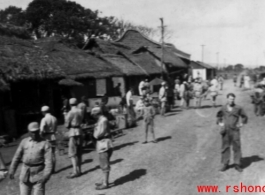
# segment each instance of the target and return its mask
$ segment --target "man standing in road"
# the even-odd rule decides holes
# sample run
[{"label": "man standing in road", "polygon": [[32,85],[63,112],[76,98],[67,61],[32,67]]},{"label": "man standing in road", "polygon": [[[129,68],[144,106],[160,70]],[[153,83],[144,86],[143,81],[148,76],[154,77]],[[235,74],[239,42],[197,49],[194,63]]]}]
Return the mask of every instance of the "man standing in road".
[{"label": "man standing in road", "polygon": [[50,146],[48,142],[41,138],[40,133],[39,125],[37,122],[33,122],[28,125],[28,128],[30,137],[23,139],[20,144],[14,156],[10,167],[9,174],[9,179],[14,179],[14,175],[20,161],[23,163],[21,170],[20,177],[20,195],[30,195],[32,190],[34,195],[45,195],[45,185],[50,177],[52,169],[52,151]]},{"label": "man standing in road", "polygon": [[220,75],[218,79],[218,83],[220,84],[220,90],[223,90],[223,87],[224,79],[222,75]]},{"label": "man standing in road", "polygon": [[95,116],[99,119],[98,120],[95,126],[94,132],[94,136],[97,141],[96,148],[97,152],[99,156],[99,163],[104,175],[103,179],[101,183],[96,183],[96,190],[101,190],[106,189],[109,187],[109,183],[110,163],[110,159],[112,155],[113,151],[113,146],[111,138],[111,133],[109,127],[109,122],[107,118],[108,113],[104,111],[101,106],[99,113]]},{"label": "man standing in road", "polygon": [[70,157],[72,162],[73,168],[73,173],[70,175],[66,177],[70,179],[77,177],[81,175],[82,154],[82,133],[81,126],[83,117],[82,115],[82,111],[77,106],[77,102],[76,98],[71,98],[69,102],[71,107],[71,109],[69,112],[66,117],[66,121],[65,125],[69,130],[69,159]]},{"label": "man standing in road", "polygon": [[53,116],[50,114],[50,110],[48,106],[43,106],[41,109],[42,115],[43,113],[44,117],[41,121],[40,126],[40,133],[42,137],[50,143],[52,150],[52,160],[53,164],[52,173],[55,173],[56,158],[55,154],[56,146],[56,138],[55,134],[57,133],[57,119]]},{"label": "man standing in road", "polygon": [[[248,118],[243,108],[235,104],[235,96],[232,92],[227,95],[227,104],[222,107],[217,114],[217,123],[221,128],[220,134],[222,135],[222,158],[221,160],[223,165],[220,171],[224,171],[228,169],[229,162],[230,158],[230,147],[232,146],[233,148],[235,169],[240,172],[242,172],[243,171],[241,167],[241,152],[240,133],[240,129],[243,125],[247,123]],[[240,119],[241,117],[241,121],[240,123]]]},{"label": "man standing in road", "polygon": [[159,99],[161,103],[161,115],[164,116],[166,111],[167,94],[166,87],[166,82],[162,82],[161,85],[161,87],[159,91]]}]

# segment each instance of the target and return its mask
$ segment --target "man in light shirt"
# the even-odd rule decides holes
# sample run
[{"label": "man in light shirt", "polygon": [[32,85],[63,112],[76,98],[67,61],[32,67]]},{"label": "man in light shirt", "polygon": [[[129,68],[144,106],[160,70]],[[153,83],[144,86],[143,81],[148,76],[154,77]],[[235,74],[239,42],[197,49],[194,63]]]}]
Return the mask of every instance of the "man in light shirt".
[{"label": "man in light shirt", "polygon": [[166,107],[167,98],[166,87],[166,82],[162,82],[161,85],[161,87],[159,91],[159,99],[161,103],[161,115],[163,116],[165,115]]},{"label": "man in light shirt", "polygon": [[82,115],[82,111],[77,106],[77,102],[76,98],[71,98],[69,101],[71,108],[66,117],[66,121],[65,125],[69,130],[69,159],[70,157],[72,162],[73,168],[73,173],[69,176],[66,178],[71,179],[80,176],[82,172],[81,170],[82,158],[82,141],[83,141],[82,137],[82,133],[81,126],[83,117]]},{"label": "man in light shirt", "polygon": [[131,89],[127,92],[126,97],[126,102],[128,107],[133,106],[131,105],[132,103],[132,98],[133,88],[129,88]]},{"label": "man in light shirt", "polygon": [[138,117],[136,118],[140,119],[143,115],[143,110],[145,106],[144,103],[144,97],[140,97],[140,98],[136,103],[135,109],[137,113]]},{"label": "man in light shirt", "polygon": [[53,116],[50,113],[50,108],[47,106],[43,106],[41,109],[41,111],[44,116],[45,117],[41,120],[40,127],[40,132],[41,136],[51,144],[52,152],[52,156],[53,166],[52,173],[54,173],[55,172],[56,160],[55,152],[56,148],[56,136],[55,136],[57,132],[57,119]]},{"label": "man in light shirt", "polygon": [[139,89],[139,94],[140,96],[144,95],[143,92],[143,90],[145,86],[145,81],[142,80],[139,84],[138,91]]},{"label": "man in light shirt", "polygon": [[96,190],[101,190],[106,189],[109,187],[109,183],[110,163],[110,159],[112,155],[113,151],[113,146],[111,138],[111,134],[109,126],[109,122],[107,118],[107,113],[101,108],[99,113],[95,116],[99,119],[98,120],[95,126],[94,133],[94,138],[97,140],[96,149],[99,156],[99,161],[100,167],[103,172],[103,181],[95,184],[96,186]]}]

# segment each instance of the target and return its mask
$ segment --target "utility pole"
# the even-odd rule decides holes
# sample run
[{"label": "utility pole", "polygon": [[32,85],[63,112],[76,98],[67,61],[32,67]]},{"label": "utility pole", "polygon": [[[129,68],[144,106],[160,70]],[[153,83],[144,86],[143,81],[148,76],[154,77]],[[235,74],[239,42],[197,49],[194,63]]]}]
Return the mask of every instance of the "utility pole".
[{"label": "utility pole", "polygon": [[160,18],[161,22],[161,61],[162,75],[163,80],[164,78],[164,70],[165,72],[164,67],[164,27],[165,29],[163,18]]},{"label": "utility pole", "polygon": [[203,61],[204,59],[204,46],[206,45],[201,45],[202,49],[202,62],[205,62]]},{"label": "utility pole", "polygon": [[219,69],[219,52],[216,53],[217,57],[217,69]]},{"label": "utility pole", "polygon": [[226,65],[226,59],[224,57],[224,68]]}]

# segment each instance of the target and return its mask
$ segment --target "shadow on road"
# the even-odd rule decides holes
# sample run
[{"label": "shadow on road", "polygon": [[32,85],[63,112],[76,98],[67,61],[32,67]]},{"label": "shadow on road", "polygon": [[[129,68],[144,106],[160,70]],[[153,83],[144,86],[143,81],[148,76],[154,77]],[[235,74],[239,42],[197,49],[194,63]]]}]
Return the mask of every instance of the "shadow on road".
[{"label": "shadow on road", "polygon": [[117,180],[114,181],[114,186],[122,185],[123,184],[128,182],[133,181],[140,178],[141,177],[147,174],[145,173],[147,172],[146,169],[138,169],[136,170],[135,170],[129,173],[129,174],[117,179]]},{"label": "shadow on road", "polygon": [[221,105],[217,105],[214,107],[211,105],[204,105],[203,107],[202,105],[200,109],[215,108],[217,108],[223,106]]},{"label": "shadow on road", "polygon": [[133,144],[138,143],[138,141],[133,141],[135,142],[130,142],[119,145],[114,147],[113,149],[116,151],[116,150],[120,150],[120,149],[125,147],[135,145]]},{"label": "shadow on road", "polygon": [[[62,168],[57,171],[56,170],[56,174],[57,174],[65,170],[72,168],[72,165],[69,165],[69,166]],[[83,164],[89,163],[93,161],[92,159],[85,159],[87,160],[83,161],[82,165]]]},{"label": "shadow on road", "polygon": [[[86,171],[81,174],[84,175],[90,172],[92,172],[98,169],[100,169],[100,167],[99,166],[95,166],[95,167]],[[110,162],[111,165],[119,163],[124,160],[122,159],[117,159],[115,160]]]},{"label": "shadow on road", "polygon": [[167,137],[163,137],[157,138],[157,142],[159,142],[167,140],[173,138],[170,136],[165,136]]},{"label": "shadow on road", "polygon": [[241,165],[242,169],[244,169],[251,165],[253,162],[256,162],[264,160],[264,158],[262,158],[257,155],[252,155],[254,156],[247,157],[243,157],[241,160]]}]

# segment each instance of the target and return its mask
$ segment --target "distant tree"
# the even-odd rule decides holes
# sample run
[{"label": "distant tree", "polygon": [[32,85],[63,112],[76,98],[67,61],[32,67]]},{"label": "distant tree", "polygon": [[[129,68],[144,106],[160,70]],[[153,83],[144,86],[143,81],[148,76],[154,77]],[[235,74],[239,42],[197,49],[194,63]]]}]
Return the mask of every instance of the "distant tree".
[{"label": "distant tree", "polygon": [[244,65],[240,64],[236,64],[234,67],[234,68],[236,71],[240,71],[244,69]]},{"label": "distant tree", "polygon": [[225,67],[225,70],[228,71],[234,70],[234,66],[232,65],[227,65],[229,66]]},{"label": "distant tree", "polygon": [[84,43],[86,38],[90,38],[92,36],[101,36],[108,33],[110,28],[111,28],[113,17],[107,17],[101,18],[98,11],[93,11],[89,9],[86,9],[79,4],[75,2],[63,0],[33,0],[28,6],[26,10],[26,18],[30,26],[29,30],[38,38],[59,35],[72,42],[77,43],[77,45],[82,46]]},{"label": "distant tree", "polygon": [[262,65],[258,67],[258,70],[261,71],[265,71],[265,66],[262,66]]},{"label": "distant tree", "polygon": [[15,6],[10,6],[3,10],[0,10],[0,21],[1,23],[12,24],[18,26],[24,26],[26,24],[26,20],[25,13],[22,9]]}]

